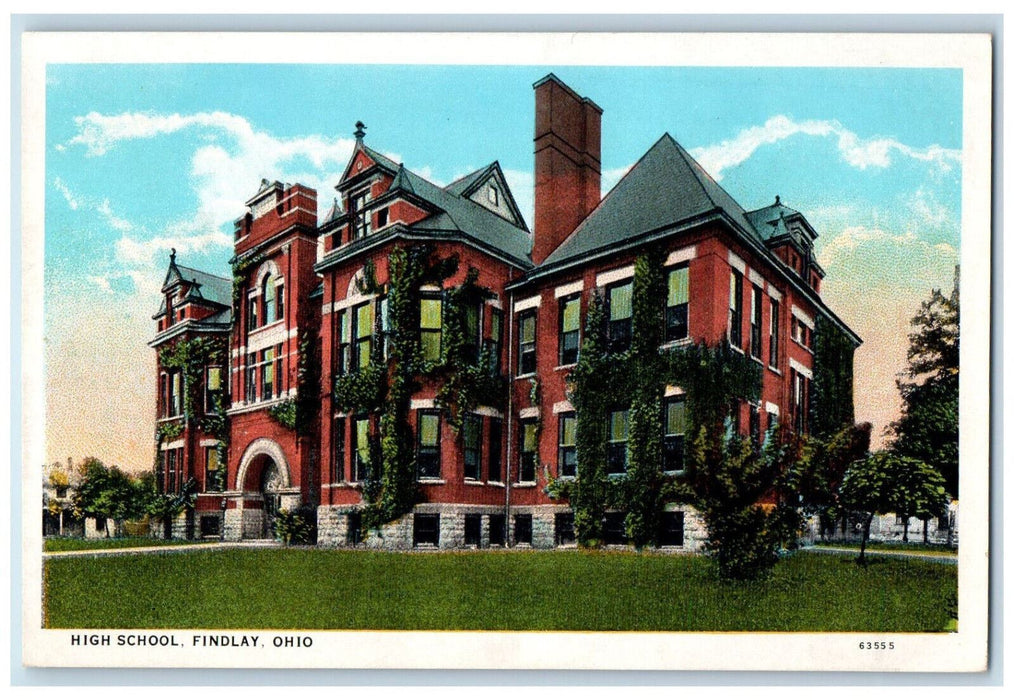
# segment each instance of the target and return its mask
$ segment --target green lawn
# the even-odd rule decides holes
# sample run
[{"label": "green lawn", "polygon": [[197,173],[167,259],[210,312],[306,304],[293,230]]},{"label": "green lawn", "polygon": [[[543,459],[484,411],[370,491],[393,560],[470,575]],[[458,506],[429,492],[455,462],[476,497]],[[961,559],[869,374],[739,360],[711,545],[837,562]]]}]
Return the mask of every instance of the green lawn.
[{"label": "green lawn", "polygon": [[[958,550],[957,546],[950,546],[943,544],[924,543],[920,541],[911,541],[907,543],[901,542],[868,542],[866,548],[868,552],[877,550],[888,551],[907,551],[940,554],[956,554]],[[829,542],[817,542],[815,547],[823,547],[851,549],[858,551],[861,547],[858,542]]]},{"label": "green lawn", "polygon": [[157,539],[146,537],[130,537],[87,539],[67,537],[53,537],[44,539],[43,546],[44,552],[78,551],[84,550],[119,549],[174,545],[193,545],[194,541]]},{"label": "green lawn", "polygon": [[45,610],[47,626],[54,628],[175,628],[388,629],[778,631],[939,631],[949,626],[948,597],[956,593],[956,567],[914,560],[876,559],[863,569],[850,558],[800,552],[778,564],[772,577],[763,582],[724,584],[714,579],[707,558],[591,552],[498,552],[417,554],[301,549],[199,551],[95,558],[64,558],[45,561]]}]

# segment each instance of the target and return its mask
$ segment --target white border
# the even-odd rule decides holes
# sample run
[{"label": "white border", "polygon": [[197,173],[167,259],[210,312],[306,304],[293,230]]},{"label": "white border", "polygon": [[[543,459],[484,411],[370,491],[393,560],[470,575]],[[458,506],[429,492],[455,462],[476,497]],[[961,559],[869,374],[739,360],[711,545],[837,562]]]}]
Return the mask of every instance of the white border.
[{"label": "white border", "polygon": [[[987,35],[699,34],[437,34],[419,35],[195,33],[24,34],[22,41],[22,241],[22,358],[42,358],[42,245],[44,226],[45,62],[237,62],[256,50],[254,62],[293,63],[455,64],[628,65],[947,67],[964,69],[962,242],[961,261],[968,273],[962,281],[961,410],[961,470],[962,524],[959,577],[961,631],[954,634],[877,634],[876,638],[895,642],[899,653],[876,655],[857,651],[858,642],[871,634],[491,633],[315,632],[312,650],[272,650],[266,655],[193,649],[146,651],[118,648],[114,663],[123,667],[186,666],[268,668],[329,667],[368,668],[501,668],[932,671],[983,670],[986,658],[989,508],[988,504],[989,375],[990,131],[991,47]],[[24,662],[37,665],[106,666],[111,662],[107,648],[69,648],[69,630],[40,630],[40,535],[35,525],[42,487],[32,468],[23,469]],[[41,363],[23,362],[23,465],[44,462],[44,378]]]}]

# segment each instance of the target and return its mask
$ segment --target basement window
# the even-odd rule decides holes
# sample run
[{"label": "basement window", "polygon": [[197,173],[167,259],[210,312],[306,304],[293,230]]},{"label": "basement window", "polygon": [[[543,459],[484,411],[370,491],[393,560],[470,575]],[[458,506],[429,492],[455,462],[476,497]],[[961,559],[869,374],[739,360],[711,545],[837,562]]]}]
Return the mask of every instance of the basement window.
[{"label": "basement window", "polygon": [[413,545],[417,547],[424,546],[430,546],[435,547],[439,545],[439,514],[426,514],[416,513],[413,519]]}]

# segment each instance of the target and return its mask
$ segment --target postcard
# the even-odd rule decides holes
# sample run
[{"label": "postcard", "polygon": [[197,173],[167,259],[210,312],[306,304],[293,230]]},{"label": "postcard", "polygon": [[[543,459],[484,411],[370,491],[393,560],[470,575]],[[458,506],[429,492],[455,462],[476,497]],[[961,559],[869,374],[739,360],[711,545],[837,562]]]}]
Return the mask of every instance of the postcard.
[{"label": "postcard", "polygon": [[991,235],[991,37],[953,34],[305,34],[29,33],[23,36],[21,273],[23,662],[32,667],[102,667],[928,671],[985,671],[988,627]]}]

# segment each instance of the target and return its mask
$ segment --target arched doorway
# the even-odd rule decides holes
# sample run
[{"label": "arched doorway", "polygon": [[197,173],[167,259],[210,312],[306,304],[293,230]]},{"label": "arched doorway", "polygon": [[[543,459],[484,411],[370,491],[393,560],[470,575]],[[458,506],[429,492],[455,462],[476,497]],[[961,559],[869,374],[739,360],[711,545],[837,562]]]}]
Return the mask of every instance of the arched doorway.
[{"label": "arched doorway", "polygon": [[264,515],[263,522],[264,528],[261,536],[269,539],[274,537],[274,523],[282,502],[282,491],[285,485],[279,469],[272,459],[265,457],[266,463],[263,467],[261,482],[261,492],[263,500],[263,511]]},{"label": "arched doorway", "polygon": [[274,522],[281,508],[297,508],[301,500],[299,487],[292,484],[287,459],[281,447],[271,439],[259,438],[251,442],[244,451],[237,473],[237,485],[242,492],[235,517],[240,521],[241,539],[274,538]]}]

